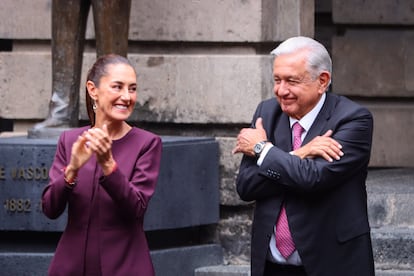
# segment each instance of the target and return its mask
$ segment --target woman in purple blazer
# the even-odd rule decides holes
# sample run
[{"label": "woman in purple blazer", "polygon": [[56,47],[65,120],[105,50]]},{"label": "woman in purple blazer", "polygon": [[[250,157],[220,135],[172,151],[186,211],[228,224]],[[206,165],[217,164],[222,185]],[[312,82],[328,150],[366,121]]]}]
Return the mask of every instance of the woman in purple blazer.
[{"label": "woman in purple blazer", "polygon": [[43,191],[42,198],[42,209],[46,216],[52,219],[58,218],[68,205],[68,222],[60,240],[48,271],[48,275],[145,275],[155,275],[143,227],[144,215],[150,199],[153,194],[159,173],[162,146],[160,137],[149,132],[129,125],[126,121],[133,111],[137,96],[137,86],[135,70],[128,60],[121,56],[111,54],[99,58],[88,73],[86,85],[86,103],[91,126],[66,131],[60,136],[54,160],[49,173],[50,181]]}]

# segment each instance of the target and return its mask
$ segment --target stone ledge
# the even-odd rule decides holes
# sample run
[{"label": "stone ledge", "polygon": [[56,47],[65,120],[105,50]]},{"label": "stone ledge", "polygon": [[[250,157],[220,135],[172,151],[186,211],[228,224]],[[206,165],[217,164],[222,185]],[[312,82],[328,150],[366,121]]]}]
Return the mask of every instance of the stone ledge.
[{"label": "stone ledge", "polygon": [[[220,266],[201,267],[195,270],[195,276],[250,276],[250,267],[247,265],[222,265]],[[414,271],[410,270],[376,270],[376,276],[414,276]]]},{"label": "stone ledge", "polygon": [[[195,269],[199,267],[208,266],[212,266],[221,264],[223,260],[222,250],[220,246],[216,244],[203,245],[157,250],[151,251],[151,255],[155,270],[156,275],[181,276],[193,275]],[[45,275],[54,253],[48,252],[41,253],[23,252],[0,252],[0,264],[2,276],[41,276]]]},{"label": "stone ledge", "polygon": [[414,271],[412,270],[376,270],[375,275],[378,276],[414,276]]},{"label": "stone ledge", "polygon": [[223,251],[220,245],[216,244],[212,244],[208,245],[200,245],[187,247],[183,247],[151,251],[151,255],[154,265],[156,275],[181,276],[193,276],[196,268],[206,266],[215,265],[219,265],[223,263]]},{"label": "stone ledge", "polygon": [[367,185],[368,201],[368,210],[371,227],[376,228],[385,226],[402,227],[414,227],[414,219],[413,215],[414,211],[414,205],[412,199],[414,196],[414,169],[410,168],[405,168],[403,169],[392,169],[370,170],[368,174],[366,185]]},{"label": "stone ledge", "polygon": [[250,266],[248,265],[222,265],[218,266],[213,266],[197,268],[195,271],[195,276],[250,276]]},{"label": "stone ledge", "polygon": [[410,270],[414,271],[414,228],[388,227],[382,227],[380,228],[373,228],[371,231],[373,247],[374,257],[377,269],[386,270]]}]

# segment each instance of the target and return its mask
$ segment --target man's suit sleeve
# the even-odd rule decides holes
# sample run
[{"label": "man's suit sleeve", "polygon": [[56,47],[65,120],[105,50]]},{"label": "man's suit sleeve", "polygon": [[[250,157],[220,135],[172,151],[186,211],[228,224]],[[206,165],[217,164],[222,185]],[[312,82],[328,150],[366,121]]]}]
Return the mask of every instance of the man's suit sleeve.
[{"label": "man's suit sleeve", "polygon": [[[371,148],[373,121],[371,113],[366,109],[346,101],[346,104],[342,104],[335,107],[335,112],[326,120],[314,121],[320,129],[316,135],[322,135],[329,129],[333,130],[333,139],[337,140],[343,147],[344,156],[339,161],[335,160],[331,163],[322,158],[309,158],[301,159],[282,150],[276,146],[269,151],[261,166],[257,166],[255,158],[243,156],[237,180],[237,190],[242,200],[251,201],[277,195],[286,189],[295,192],[311,192],[330,189],[345,182],[355,171],[366,167],[369,161]],[[259,105],[254,117],[253,122],[259,116],[263,116]],[[307,142],[315,137],[308,137]]]},{"label": "man's suit sleeve", "polygon": [[[286,153],[275,147],[270,150],[258,171],[259,175],[273,181],[273,185],[280,185],[285,188],[297,192],[317,192],[334,188],[338,185],[345,183],[355,173],[362,169],[366,169],[369,161],[371,148],[373,121],[370,112],[366,109],[361,107],[352,109],[347,112],[344,111],[345,116],[333,116],[326,124],[318,135],[323,135],[328,129],[332,129],[334,133],[332,137],[343,146],[342,150],[344,153],[340,160],[336,160],[329,162],[321,157],[301,159]],[[339,107],[338,113],[342,112]]]},{"label": "man's suit sleeve", "polygon": [[[245,201],[251,201],[266,197],[273,194],[278,193],[279,187],[273,184],[273,180],[265,176],[259,174],[259,167],[257,164],[257,158],[243,155],[239,170],[238,176],[236,181],[237,191],[241,199]],[[264,103],[265,102],[261,102],[258,106],[256,110],[252,120],[251,127],[254,127],[254,124],[258,117],[267,117],[265,113],[270,111],[263,107]],[[270,137],[269,128],[265,126],[267,137]],[[268,121],[263,122],[268,124]]]}]

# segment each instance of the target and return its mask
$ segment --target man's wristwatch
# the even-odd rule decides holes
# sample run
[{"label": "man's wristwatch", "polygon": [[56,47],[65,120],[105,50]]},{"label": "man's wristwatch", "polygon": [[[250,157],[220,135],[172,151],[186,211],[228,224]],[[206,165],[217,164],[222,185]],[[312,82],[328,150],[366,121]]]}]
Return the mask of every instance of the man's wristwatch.
[{"label": "man's wristwatch", "polygon": [[257,157],[259,157],[261,153],[265,147],[267,141],[262,141],[256,144],[255,145],[253,149],[256,156]]}]

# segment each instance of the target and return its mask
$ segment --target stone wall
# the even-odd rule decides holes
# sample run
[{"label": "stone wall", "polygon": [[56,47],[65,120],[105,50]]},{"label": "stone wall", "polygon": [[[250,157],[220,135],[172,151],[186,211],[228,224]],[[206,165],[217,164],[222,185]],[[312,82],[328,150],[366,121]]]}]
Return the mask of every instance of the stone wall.
[{"label": "stone wall", "polygon": [[[279,42],[291,36],[301,35],[314,36],[326,44],[334,59],[333,91],[350,97],[367,106],[374,113],[375,126],[371,167],[387,167],[412,166],[414,151],[409,143],[414,136],[412,130],[407,130],[403,124],[414,125],[413,109],[414,65],[412,24],[414,16],[411,1],[313,0],[132,0],[128,55],[138,71],[139,99],[130,123],[145,127],[161,135],[181,135],[214,136],[220,144],[221,217],[216,236],[225,250],[226,263],[248,263],[252,204],[239,201],[234,182],[241,156],[233,156],[231,152],[239,129],[248,125],[256,106],[261,100],[272,96],[271,58],[268,54]],[[0,120],[12,121],[14,133],[25,134],[28,128],[46,116],[51,84],[51,55],[50,51],[51,27],[51,0],[3,0],[0,19]],[[95,58],[93,23],[90,15],[88,25],[82,77]],[[83,105],[84,92],[81,88],[81,102],[80,122],[85,124],[87,117]]]},{"label": "stone wall", "polygon": [[[376,269],[386,271],[396,269],[389,275],[413,275],[414,267],[412,254],[414,241],[412,214],[413,206],[412,202],[414,147],[412,143],[414,132],[410,127],[414,122],[414,54],[413,50],[414,42],[414,2],[407,0],[397,1],[379,0],[375,1],[353,0],[348,1],[332,0],[332,25],[335,30],[332,36],[333,76],[333,90],[359,101],[369,108],[374,115],[374,130],[372,154],[370,165],[372,169],[369,174],[367,183],[368,193],[368,207]],[[402,169],[389,169],[395,167],[409,167]],[[387,170],[373,170],[376,168],[387,168]]]},{"label": "stone wall", "polygon": [[[222,244],[225,252],[225,263],[247,263],[249,256],[250,226],[252,205],[241,202],[236,194],[234,182],[241,157],[231,155],[237,133],[241,127],[248,125],[257,104],[262,100],[272,96],[271,58],[268,54],[279,42],[291,36],[301,35],[314,36],[314,1],[288,0],[217,0],[207,1],[191,0],[132,0],[128,56],[136,67],[138,74],[139,93],[137,106],[131,118],[131,123],[144,127],[161,135],[190,135],[215,137],[220,146],[221,219],[219,224],[214,227],[216,240]],[[51,83],[51,0],[4,0],[0,12],[1,23],[0,31],[0,120],[12,121],[15,134],[24,134],[36,122],[41,121],[47,114]],[[83,66],[82,83],[89,67],[95,59],[93,21],[89,15]],[[80,123],[88,123],[84,106],[84,89],[80,88],[81,100]]]},{"label": "stone wall", "polygon": [[414,156],[414,147],[411,141],[414,136],[413,131],[406,128],[414,123],[414,32],[412,28],[414,21],[413,3],[409,1],[370,1],[356,0],[348,1],[332,0],[332,14],[333,22],[339,31],[332,37],[333,73],[333,89],[349,97],[364,98],[363,103],[369,107],[374,116],[374,130],[373,151],[371,166],[383,167],[404,166],[413,166]]}]

